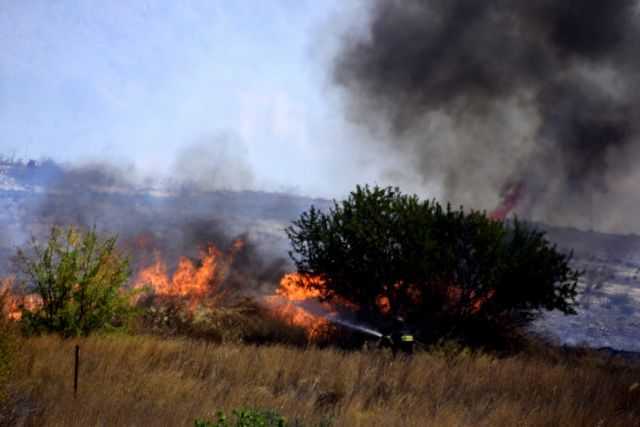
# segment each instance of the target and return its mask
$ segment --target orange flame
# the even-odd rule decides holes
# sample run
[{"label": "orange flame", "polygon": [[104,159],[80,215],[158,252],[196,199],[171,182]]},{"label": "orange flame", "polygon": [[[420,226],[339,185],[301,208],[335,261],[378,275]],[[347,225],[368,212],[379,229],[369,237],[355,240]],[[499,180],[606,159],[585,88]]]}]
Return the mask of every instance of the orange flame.
[{"label": "orange flame", "polygon": [[201,251],[199,265],[195,265],[193,261],[186,257],[180,257],[177,267],[173,275],[169,276],[166,262],[158,251],[155,252],[155,263],[139,271],[133,285],[136,289],[149,286],[155,295],[166,297],[187,297],[195,304],[205,296],[216,291],[218,287],[227,277],[234,257],[242,248],[245,243],[238,239],[233,245],[229,253],[225,255],[213,245],[209,245],[205,250]]},{"label": "orange flame", "polygon": [[493,211],[489,213],[489,218],[494,220],[503,221],[515,208],[518,203],[521,199],[524,191],[524,184],[520,181],[505,188],[503,192],[502,199],[500,203]]},{"label": "orange flame", "polygon": [[4,300],[4,302],[1,315],[5,318],[12,321],[19,321],[22,317],[22,309],[32,311],[42,306],[42,300],[38,294],[17,295],[13,290],[15,281],[15,277],[9,276],[11,277],[0,278],[0,298]]},{"label": "orange flame", "polygon": [[[495,294],[495,290],[490,290],[486,295],[482,295],[478,296],[475,291],[471,291],[468,296],[469,300],[470,311],[472,314],[476,314],[480,312],[484,304],[488,302]],[[454,304],[458,304],[462,298],[463,294],[463,290],[459,287],[455,286],[450,286],[447,290],[447,295],[450,302]]]},{"label": "orange flame", "polygon": [[493,298],[495,294],[495,290],[490,290],[487,294],[486,296],[482,296],[474,298],[472,308],[472,313],[478,313],[482,309],[483,305]]},{"label": "orange flame", "polygon": [[280,286],[275,293],[292,301],[300,301],[319,298],[321,294],[320,288],[325,285],[322,278],[318,276],[307,276],[296,273],[288,273],[280,280]]},{"label": "orange flame", "polygon": [[8,277],[0,279],[0,300],[1,298],[3,303],[1,316],[5,319],[14,320],[18,320],[21,316],[21,312],[18,306],[19,305],[16,297],[13,293],[12,290],[14,282],[14,277]]},{"label": "orange flame", "polygon": [[[314,340],[320,337],[326,333],[330,324],[328,320],[322,317],[309,312],[298,304],[305,301],[317,301],[322,294],[320,289],[324,284],[324,280],[318,276],[308,276],[297,273],[288,273],[283,276],[275,295],[267,297],[266,300],[276,314],[290,322],[292,324],[304,328],[307,332],[309,339]],[[329,314],[334,310],[327,304],[321,304],[320,307]]]},{"label": "orange flame", "polygon": [[403,281],[399,281],[390,286],[383,286],[383,292],[378,295],[375,300],[375,303],[380,313],[386,316],[390,315],[392,311],[392,300],[396,300],[401,294],[409,298],[412,303],[417,305],[421,303],[422,299],[422,293],[416,284],[407,284]]},{"label": "orange flame", "polygon": [[385,295],[381,294],[376,299],[376,304],[382,314],[387,315],[391,312],[391,306],[389,298]]},{"label": "orange flame", "polygon": [[[174,273],[170,274],[167,264],[159,251],[154,252],[155,262],[139,270],[133,283],[134,288],[149,287],[154,294],[161,297],[178,297],[188,299],[190,310],[204,302],[206,297],[215,295],[219,290],[219,286],[228,275],[235,255],[244,248],[243,240],[237,240],[226,255],[211,244],[201,253],[197,264],[187,257],[181,257]],[[300,303],[313,302],[321,310],[329,314],[333,311],[332,307],[317,300],[322,294],[321,288],[325,285],[323,279],[318,276],[307,276],[296,273],[290,273],[283,276],[276,291],[271,295],[265,297],[265,301],[274,313],[292,324],[303,327],[312,339],[320,336],[326,332],[330,323],[321,316],[312,313],[300,306]]]}]

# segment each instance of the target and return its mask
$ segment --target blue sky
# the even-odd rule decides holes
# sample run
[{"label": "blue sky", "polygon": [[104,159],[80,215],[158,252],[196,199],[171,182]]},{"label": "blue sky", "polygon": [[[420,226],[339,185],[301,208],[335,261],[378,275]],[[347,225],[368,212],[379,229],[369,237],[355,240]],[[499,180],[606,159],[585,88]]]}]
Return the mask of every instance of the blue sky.
[{"label": "blue sky", "polygon": [[310,195],[337,197],[357,183],[377,181],[386,172],[380,155],[361,148],[354,139],[363,138],[346,121],[329,75],[331,55],[346,24],[361,14],[361,3],[341,0],[199,1],[150,1],[0,0],[0,152],[25,157],[51,157],[59,161],[75,163],[105,161],[133,166],[139,175],[173,177],[191,174],[214,188],[245,188],[295,192]]}]

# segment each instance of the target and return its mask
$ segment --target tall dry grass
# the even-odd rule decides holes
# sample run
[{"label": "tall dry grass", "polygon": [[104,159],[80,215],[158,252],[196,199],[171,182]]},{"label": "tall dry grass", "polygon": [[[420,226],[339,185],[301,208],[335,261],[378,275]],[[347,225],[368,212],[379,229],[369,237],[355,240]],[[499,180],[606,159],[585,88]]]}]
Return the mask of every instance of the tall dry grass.
[{"label": "tall dry grass", "polygon": [[439,352],[419,354],[409,359],[394,359],[385,353],[367,351],[346,353],[330,349],[302,349],[282,346],[256,347],[238,344],[216,345],[199,341],[148,337],[113,336],[92,338],[81,341],[80,387],[77,399],[72,396],[73,341],[62,341],[54,337],[31,338],[22,343],[21,358],[14,388],[22,397],[9,421],[13,425],[56,426],[169,426],[192,425],[195,418],[210,416],[216,411],[245,407],[272,408],[292,421],[297,420],[307,426],[329,421],[335,426],[640,426],[640,391],[632,386],[640,380],[640,367],[618,363],[606,363],[595,357],[570,358],[539,356],[523,356],[501,359],[483,354],[450,356]]}]

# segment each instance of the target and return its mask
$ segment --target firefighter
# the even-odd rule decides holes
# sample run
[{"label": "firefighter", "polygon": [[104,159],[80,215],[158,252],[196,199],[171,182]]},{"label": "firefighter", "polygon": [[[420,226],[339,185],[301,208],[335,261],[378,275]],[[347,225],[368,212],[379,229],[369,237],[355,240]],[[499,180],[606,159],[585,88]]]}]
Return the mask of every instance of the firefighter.
[{"label": "firefighter", "polygon": [[381,340],[381,346],[386,347],[390,347],[394,356],[396,356],[399,351],[406,355],[412,355],[414,350],[415,340],[413,335],[402,317],[399,316],[395,319],[392,333],[389,335],[385,335]]}]

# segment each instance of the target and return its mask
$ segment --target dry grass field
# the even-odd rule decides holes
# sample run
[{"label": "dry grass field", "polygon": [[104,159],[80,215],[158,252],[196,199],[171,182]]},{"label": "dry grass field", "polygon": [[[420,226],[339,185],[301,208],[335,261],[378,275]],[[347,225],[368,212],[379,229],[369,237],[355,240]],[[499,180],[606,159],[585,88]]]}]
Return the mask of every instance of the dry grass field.
[{"label": "dry grass field", "polygon": [[52,337],[32,338],[23,341],[11,391],[10,414],[5,414],[3,422],[11,425],[46,426],[170,426],[193,425],[194,419],[210,417],[217,411],[243,407],[270,408],[285,416],[291,425],[373,426],[640,426],[640,387],[634,385],[640,378],[640,367],[587,355],[579,357],[562,356],[557,353],[497,359],[491,356],[479,354],[448,355],[443,352],[421,353],[409,359],[398,358],[376,351],[346,352],[330,349],[304,349],[280,346],[257,347],[239,344],[214,345],[199,341],[138,336],[111,336],[81,340],[80,392],[75,400],[72,392],[73,342]]}]

